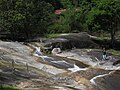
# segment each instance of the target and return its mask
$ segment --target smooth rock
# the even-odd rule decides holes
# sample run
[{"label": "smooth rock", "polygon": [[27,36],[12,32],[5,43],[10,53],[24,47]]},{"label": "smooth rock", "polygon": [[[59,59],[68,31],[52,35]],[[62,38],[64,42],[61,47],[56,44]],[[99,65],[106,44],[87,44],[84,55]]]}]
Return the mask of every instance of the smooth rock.
[{"label": "smooth rock", "polygon": [[52,53],[52,54],[56,54],[61,53],[61,49],[59,48],[53,48]]}]

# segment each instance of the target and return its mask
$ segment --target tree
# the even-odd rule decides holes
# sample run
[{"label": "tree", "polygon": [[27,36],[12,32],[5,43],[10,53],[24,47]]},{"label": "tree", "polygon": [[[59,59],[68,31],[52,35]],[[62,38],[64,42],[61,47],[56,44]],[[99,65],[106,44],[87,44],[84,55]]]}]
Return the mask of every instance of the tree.
[{"label": "tree", "polygon": [[73,8],[73,4],[72,0],[62,0],[60,1],[62,4],[64,9],[65,8],[66,9]]},{"label": "tree", "polygon": [[21,37],[28,38],[29,38],[34,35],[35,36],[37,34],[42,34],[46,33],[47,29],[47,28],[51,22],[52,21],[52,17],[54,17],[53,13],[54,11],[54,9],[51,4],[44,2],[46,1],[36,0],[37,1],[33,0],[8,0],[10,1],[6,0],[1,0],[0,3],[0,30],[5,31],[6,31],[10,32],[13,38],[15,39],[16,34],[17,35]]},{"label": "tree", "polygon": [[70,13],[73,11],[71,10],[66,10],[66,11],[61,13],[60,15],[56,15],[56,19],[54,23],[49,27],[49,33],[67,33],[71,32],[71,26],[70,26],[72,15],[75,13]]},{"label": "tree", "polygon": [[65,12],[60,13],[62,14],[57,15],[56,21],[49,27],[49,33],[68,33],[76,31],[78,32],[83,31],[87,31],[87,26],[85,22],[87,13],[88,13],[90,9],[89,10],[90,6],[89,2],[88,2],[85,0],[79,1],[81,0],[76,0],[76,2],[73,1],[75,0],[61,0],[60,4],[61,2],[63,5],[63,9],[64,7]]},{"label": "tree", "polygon": [[110,32],[111,34],[111,45],[113,48],[115,37],[115,33],[117,29],[117,28],[120,24],[120,1],[118,0],[102,0],[94,2],[96,3],[95,7],[92,7],[92,8],[87,17],[87,22],[88,26],[92,26],[92,30],[103,30],[105,32]]}]

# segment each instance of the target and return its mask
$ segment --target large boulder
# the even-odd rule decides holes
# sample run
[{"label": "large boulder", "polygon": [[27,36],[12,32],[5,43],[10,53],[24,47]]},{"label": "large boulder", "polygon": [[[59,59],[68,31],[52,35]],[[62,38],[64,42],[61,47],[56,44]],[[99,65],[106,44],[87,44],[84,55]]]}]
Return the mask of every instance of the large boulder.
[{"label": "large boulder", "polygon": [[99,48],[99,45],[94,42],[94,41],[92,40],[96,38],[86,33],[71,33],[69,34],[64,34],[57,37],[55,37],[49,40],[46,40],[44,44],[44,48],[47,48],[51,47],[51,51],[53,48],[59,48],[63,50],[65,49],[80,48]]}]

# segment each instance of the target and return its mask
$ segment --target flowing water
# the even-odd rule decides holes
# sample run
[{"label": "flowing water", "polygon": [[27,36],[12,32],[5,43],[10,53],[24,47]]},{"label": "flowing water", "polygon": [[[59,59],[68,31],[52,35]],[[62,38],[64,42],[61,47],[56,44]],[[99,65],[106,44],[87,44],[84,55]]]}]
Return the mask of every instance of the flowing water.
[{"label": "flowing water", "polygon": [[67,62],[63,60],[59,60],[59,59],[47,56],[46,55],[45,57],[41,51],[40,47],[35,47],[36,51],[35,49],[34,55],[38,57],[42,58],[43,61],[47,62],[52,65],[58,68],[62,69],[66,69],[72,72],[76,72],[82,70],[87,70],[87,68],[81,68],[75,64],[72,64]]},{"label": "flowing water", "polygon": [[98,78],[103,77],[107,75],[110,75],[108,74],[102,74],[104,75],[100,75],[93,77],[90,81],[91,83],[97,86],[96,82],[94,81]]},{"label": "flowing water", "polygon": [[98,78],[101,78],[106,76],[109,75],[110,75],[115,72],[115,71],[120,69],[120,67],[117,67],[119,68],[115,68],[117,69],[110,72],[107,74],[100,75],[96,76],[91,79],[90,80],[91,83],[97,86],[96,82],[94,81]]},{"label": "flowing water", "polygon": [[[75,62],[75,63],[72,63],[72,61],[74,61],[74,60],[70,61],[71,59],[70,60],[66,60],[63,58],[61,59],[61,58],[57,58],[57,57],[49,57],[49,56],[45,56],[45,55],[43,55],[43,53],[41,52],[41,50],[40,50],[41,49],[36,47],[36,50],[34,54],[35,56],[42,58],[42,60],[50,64],[50,65],[54,66],[60,69],[68,70],[71,71],[73,73],[78,71],[83,71],[84,72],[85,71],[87,73],[88,70],[88,73],[89,73],[89,68],[86,66],[85,67],[81,68],[79,66],[82,66],[78,64],[78,62],[77,63]],[[99,75],[94,76],[93,78],[90,79],[91,84],[95,85],[96,87],[101,88],[102,87],[100,83],[100,81],[98,81],[98,78],[102,78],[100,80],[105,80],[105,82],[109,81],[108,86],[106,86],[107,88],[109,88],[109,85],[111,85],[111,83],[114,84],[111,82],[112,80],[111,80],[111,77],[108,77],[108,79],[104,79],[104,77],[108,76],[113,75],[114,72],[116,72],[116,70],[119,70],[120,69],[120,67],[116,68],[115,70],[113,70],[108,73],[106,72],[106,73],[102,74],[99,73]],[[100,90],[104,90],[104,89],[100,89]],[[105,89],[105,90],[109,90],[109,89]],[[94,75],[94,72],[93,72],[93,75]],[[105,84],[102,84],[102,85],[105,85]],[[110,89],[110,90],[113,90],[113,89]],[[114,88],[117,87],[115,86]],[[105,68],[104,70],[106,70]],[[116,79],[117,77],[115,78]],[[118,82],[120,82],[118,81]],[[117,83],[115,82],[115,83]],[[80,63],[80,62],[79,63]],[[76,63],[76,64],[75,64]],[[92,74],[92,73],[91,73]],[[111,81],[110,81],[111,80]],[[116,81],[116,80],[115,81]],[[99,83],[98,83],[99,82]],[[109,83],[110,83],[110,84]],[[105,87],[105,86],[104,86]]]}]

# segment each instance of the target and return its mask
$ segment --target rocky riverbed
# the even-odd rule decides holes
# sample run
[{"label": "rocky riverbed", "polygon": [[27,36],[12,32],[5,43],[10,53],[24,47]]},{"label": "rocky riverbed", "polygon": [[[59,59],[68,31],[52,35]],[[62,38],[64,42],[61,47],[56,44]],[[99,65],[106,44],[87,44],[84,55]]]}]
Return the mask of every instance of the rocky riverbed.
[{"label": "rocky riverbed", "polygon": [[44,43],[36,42],[27,43],[21,42],[12,42],[0,41],[0,84],[3,85],[9,85],[16,86],[21,89],[24,90],[119,90],[120,86],[120,63],[119,65],[120,56],[118,55],[114,55],[110,53],[106,54],[110,57],[109,60],[103,61],[101,57],[102,50],[98,49],[79,49],[75,48],[67,50],[63,50],[61,51],[63,52],[52,55],[53,54],[45,54],[43,50],[43,53],[40,48],[43,44]]}]

